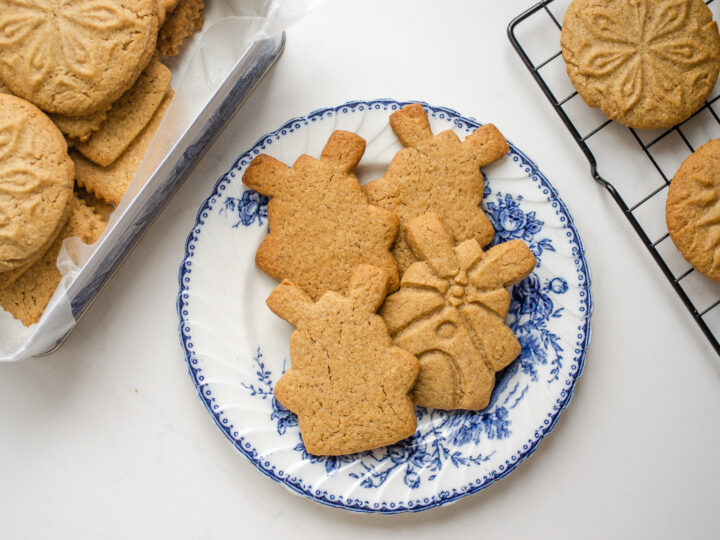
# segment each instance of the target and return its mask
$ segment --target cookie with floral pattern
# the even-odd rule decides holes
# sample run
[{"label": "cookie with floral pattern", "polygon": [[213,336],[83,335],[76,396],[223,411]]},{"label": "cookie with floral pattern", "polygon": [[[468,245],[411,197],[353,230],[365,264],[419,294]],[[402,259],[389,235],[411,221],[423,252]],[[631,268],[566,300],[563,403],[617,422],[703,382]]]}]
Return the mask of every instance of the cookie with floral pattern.
[{"label": "cookie with floral pattern", "polygon": [[375,313],[388,291],[389,274],[380,268],[360,264],[353,273],[345,295],[330,291],[315,302],[292,282],[285,280],[269,296],[267,303],[271,310],[296,327],[290,342],[291,367],[279,380],[274,391],[276,398],[283,406],[297,414],[302,438],[308,453],[318,455],[338,455],[349,454],[390,445],[415,433],[417,420],[409,394],[418,372],[418,362],[414,356],[393,344],[382,318]]},{"label": "cookie with floral pattern", "polygon": [[[491,241],[494,233],[492,225],[480,207],[484,188],[484,178],[480,168],[499,159],[509,151],[509,145],[497,128],[490,124],[482,126],[461,141],[453,131],[448,130],[433,136],[426,113],[421,104],[413,103],[390,115],[390,125],[404,147],[395,155],[383,177],[364,185],[364,191],[371,203],[394,212],[404,225],[414,218],[429,212],[434,212],[441,216],[453,237],[459,241],[475,238],[482,247]],[[405,238],[402,226],[392,250],[401,274],[416,260]]]},{"label": "cookie with floral pattern", "polygon": [[444,409],[480,410],[488,405],[495,382],[495,373],[505,367],[519,355],[521,346],[504,320],[510,305],[510,293],[505,289],[527,277],[536,265],[536,258],[523,241],[516,239],[496,245],[485,252],[475,238],[456,243],[438,215],[430,213],[411,220],[406,227],[406,237],[419,261],[412,264],[402,276],[400,289],[386,299],[379,312],[384,319],[393,338],[393,343],[417,356],[420,363],[420,373],[413,389],[413,400],[418,405]]},{"label": "cookie with floral pattern", "polygon": [[703,0],[573,0],[564,17],[561,39],[562,52],[570,79],[588,106],[599,108],[608,117],[630,127],[645,129],[669,127],[686,119],[699,109],[714,86],[720,69],[720,36],[711,12]]},{"label": "cookie with floral pattern", "polygon": [[[68,217],[73,190],[74,166],[67,153],[67,144],[62,134],[46,115],[34,105],[20,98],[7,94],[0,94],[0,274],[24,267],[41,256],[50,246],[59,233]],[[8,273],[0,281],[6,284]]]},{"label": "cookie with floral pattern", "polygon": [[0,0],[0,78],[14,94],[30,101],[45,111],[71,116],[85,116],[105,109],[131,87],[152,57],[157,38],[158,25],[156,0],[77,0],[70,2],[62,0]]},{"label": "cookie with floral pattern", "polygon": [[686,159],[679,168],[670,185],[666,203],[666,219],[670,237],[683,255],[699,272],[720,283],[720,138],[706,143]]}]

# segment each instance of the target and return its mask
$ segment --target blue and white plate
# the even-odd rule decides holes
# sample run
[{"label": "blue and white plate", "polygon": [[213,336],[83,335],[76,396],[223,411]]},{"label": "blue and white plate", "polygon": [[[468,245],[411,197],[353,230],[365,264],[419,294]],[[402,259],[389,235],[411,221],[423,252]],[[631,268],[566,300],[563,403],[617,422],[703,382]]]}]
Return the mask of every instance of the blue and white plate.
[{"label": "blue and white plate", "polygon": [[[220,178],[199,211],[187,241],[185,258],[180,268],[178,306],[181,339],[189,371],[199,395],[215,422],[236,448],[262,472],[293,491],[327,505],[355,511],[391,513],[417,511],[448,503],[476,492],[508,474],[534,451],[540,440],[551,431],[573,394],[574,384],[581,373],[590,336],[590,281],[582,244],[566,206],[534,163],[512,144],[510,154],[484,170],[487,178],[483,206],[496,228],[495,243],[519,237],[529,245],[539,261],[535,272],[512,289],[512,301],[507,321],[523,346],[521,356],[499,374],[490,405],[482,412],[454,412],[417,408],[418,428],[414,436],[393,446],[350,456],[318,458],[304,452],[296,417],[273,399],[273,387],[289,364],[289,339],[293,328],[270,312],[264,301],[278,283],[255,267],[254,253],[268,231],[267,198],[245,188],[240,179],[253,157],[263,152],[291,165],[302,152],[318,157],[330,134],[337,129],[353,130],[367,140],[367,149],[356,174],[363,183],[381,176],[400,145],[388,124],[388,116],[405,104],[388,99],[326,108],[292,120],[261,139]],[[481,124],[450,109],[425,105],[434,133],[450,128],[463,138]]]}]

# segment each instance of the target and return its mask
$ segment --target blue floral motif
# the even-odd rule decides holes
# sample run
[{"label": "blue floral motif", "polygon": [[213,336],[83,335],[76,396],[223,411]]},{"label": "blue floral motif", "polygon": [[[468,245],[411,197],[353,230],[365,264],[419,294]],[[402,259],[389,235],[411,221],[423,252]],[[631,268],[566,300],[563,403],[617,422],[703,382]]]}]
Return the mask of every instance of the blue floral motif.
[{"label": "blue floral motif", "polygon": [[[483,439],[502,440],[512,435],[510,413],[521,401],[529,389],[529,384],[509,386],[512,377],[519,368],[535,382],[539,378],[538,366],[551,364],[549,383],[556,381],[562,365],[562,349],[559,336],[547,329],[547,321],[561,316],[563,308],[556,308],[551,296],[567,293],[568,285],[564,279],[557,277],[541,283],[536,273],[532,273],[512,289],[509,324],[522,346],[520,357],[498,375],[490,405],[484,411],[446,411],[416,407],[418,430],[410,437],[392,446],[352,455],[338,456],[315,456],[307,453],[298,429],[297,416],[286,409],[274,398],[272,373],[265,367],[259,347],[254,357],[257,382],[252,384],[241,383],[254,397],[271,400],[270,419],[275,422],[278,435],[284,436],[294,432],[299,439],[294,448],[306,462],[322,464],[329,476],[337,473],[344,465],[359,461],[361,471],[356,467],[347,475],[360,481],[360,485],[368,489],[381,487],[394,470],[402,470],[404,484],[415,490],[423,483],[435,481],[440,471],[448,465],[457,468],[475,466],[488,461],[493,454],[472,453],[469,449],[479,446]],[[536,256],[539,264],[544,251],[556,251],[550,239],[535,239],[545,224],[532,212],[524,213],[512,195],[497,193],[497,202],[487,202],[488,214],[496,229],[495,244],[515,238],[525,241]]]},{"label": "blue floral motif", "polygon": [[[517,385],[508,392],[504,392],[507,383],[506,379],[498,382],[499,392],[494,395],[488,408],[480,412],[458,411],[446,411],[416,407],[419,429],[410,437],[392,446],[352,455],[336,456],[315,456],[307,453],[299,431],[292,430],[298,435],[298,442],[293,448],[303,460],[322,464],[328,475],[333,475],[344,465],[358,461],[362,470],[348,473],[351,478],[361,480],[360,485],[366,488],[376,488],[383,485],[393,471],[399,469],[403,470],[403,482],[412,489],[418,488],[423,481],[433,482],[446,464],[457,468],[475,466],[487,461],[495,454],[469,453],[463,452],[463,446],[476,447],[485,439],[505,439],[511,435],[509,413],[521,400],[527,388]],[[259,347],[253,359],[257,367],[255,374],[257,382],[251,384],[241,383],[253,396],[262,399],[271,399],[271,420],[275,421],[278,434],[283,436],[291,432],[287,428],[298,426],[297,417],[276,401],[272,391],[274,384],[271,371],[267,369],[262,359],[262,354]],[[505,395],[502,404],[496,403],[499,393]]]},{"label": "blue floral motif", "polygon": [[516,201],[509,193],[503,197],[501,193],[497,193],[497,202],[487,201],[486,206],[488,214],[495,228],[496,233],[493,241],[493,245],[513,239],[520,239],[528,243],[531,250],[539,261],[544,250],[556,251],[550,239],[545,238],[536,241],[535,237],[541,230],[545,222],[536,218],[536,211],[525,213],[520,206],[523,196],[518,196]]},{"label": "blue floral motif", "polygon": [[[547,329],[549,319],[562,317],[563,307],[556,308],[550,294],[558,295],[566,293],[568,289],[568,283],[558,276],[542,284],[536,273],[532,273],[524,280],[514,286],[509,314],[511,328],[517,337],[522,349],[518,362],[523,372],[529,375],[533,381],[538,379],[537,366],[550,363],[551,367],[549,382],[557,381],[562,365],[563,349],[560,343],[560,337]],[[544,222],[536,218],[535,211],[525,213],[520,206],[521,196],[515,199],[508,193],[496,193],[496,201],[490,201],[486,203],[488,214],[496,230],[493,245],[513,239],[520,239],[526,242],[536,257],[540,267],[543,251],[556,251],[549,238],[535,238],[544,226]]]},{"label": "blue floral motif", "polygon": [[[270,418],[276,422],[278,434],[283,436],[286,432],[288,427],[294,427],[298,425],[297,416],[285,408],[275,399],[273,391],[274,385],[271,371],[267,369],[262,359],[263,356],[259,346],[252,360],[258,369],[255,373],[258,385],[252,384],[241,383],[241,385],[250,391],[250,395],[265,400],[271,398],[271,413]],[[285,364],[283,364],[283,374],[285,370]]]},{"label": "blue floral motif", "polygon": [[256,219],[259,227],[263,225],[263,218],[267,219],[269,198],[253,190],[245,190],[240,199],[233,197],[226,197],[223,207],[219,210],[221,214],[225,214],[229,216],[236,215],[239,220],[232,225],[233,228],[237,228],[241,225],[246,226],[250,226]]}]

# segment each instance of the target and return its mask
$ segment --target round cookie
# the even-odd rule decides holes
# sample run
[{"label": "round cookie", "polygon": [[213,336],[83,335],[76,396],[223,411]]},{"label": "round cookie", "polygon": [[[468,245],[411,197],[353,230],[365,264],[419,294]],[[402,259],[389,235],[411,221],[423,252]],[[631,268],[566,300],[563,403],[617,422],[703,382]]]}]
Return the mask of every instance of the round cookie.
[{"label": "round cookie", "polygon": [[686,159],[679,168],[670,185],[666,205],[666,219],[669,233],[676,246],[687,260],[700,272],[714,280],[720,282],[720,138],[706,143]]},{"label": "round cookie", "polygon": [[158,24],[156,0],[47,0],[41,3],[0,0],[0,78],[13,93],[30,101],[45,111],[72,116],[88,115],[104,109],[130,88],[151,59],[157,39]]},{"label": "round cookie", "polygon": [[654,129],[672,126],[688,118],[701,106],[714,86],[720,69],[720,39],[717,23],[712,20],[712,13],[703,0],[573,0],[566,13],[563,23],[561,39],[562,52],[570,79],[580,95],[590,107],[600,108],[607,117],[633,128]]},{"label": "round cookie", "polygon": [[57,235],[68,215],[68,206],[73,193],[74,165],[67,152],[67,144],[62,134],[49,118],[33,105],[22,99],[5,94],[0,94],[0,272],[7,272],[23,266],[35,259],[47,249]]}]

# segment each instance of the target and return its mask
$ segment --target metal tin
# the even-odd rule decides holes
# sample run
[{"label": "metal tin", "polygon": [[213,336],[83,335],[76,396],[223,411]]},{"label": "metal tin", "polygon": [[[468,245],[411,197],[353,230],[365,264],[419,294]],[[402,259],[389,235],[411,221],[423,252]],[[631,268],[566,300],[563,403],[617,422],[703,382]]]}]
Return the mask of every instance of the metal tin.
[{"label": "metal tin", "polygon": [[[274,38],[254,42],[246,51],[202,111],[183,134],[153,173],[124,214],[98,246],[94,253],[69,287],[67,292],[76,324],[101,290],[188,175],[210,145],[282,52],[285,44],[285,33]],[[59,348],[72,330],[74,326],[40,356],[53,352]]]}]

